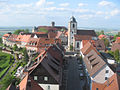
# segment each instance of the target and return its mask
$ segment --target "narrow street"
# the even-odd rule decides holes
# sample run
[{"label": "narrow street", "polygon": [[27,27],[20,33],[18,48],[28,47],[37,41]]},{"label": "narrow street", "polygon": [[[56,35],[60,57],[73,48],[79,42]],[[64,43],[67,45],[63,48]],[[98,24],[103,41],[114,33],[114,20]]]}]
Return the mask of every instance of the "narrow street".
[{"label": "narrow street", "polygon": [[67,58],[68,64],[67,62],[68,66],[67,64],[67,69],[66,78],[67,76],[66,81],[66,89],[64,90],[83,90],[83,86],[85,85],[85,80],[83,79],[82,81],[80,78],[78,67],[79,65],[76,57],[70,57],[72,56],[68,57]]}]

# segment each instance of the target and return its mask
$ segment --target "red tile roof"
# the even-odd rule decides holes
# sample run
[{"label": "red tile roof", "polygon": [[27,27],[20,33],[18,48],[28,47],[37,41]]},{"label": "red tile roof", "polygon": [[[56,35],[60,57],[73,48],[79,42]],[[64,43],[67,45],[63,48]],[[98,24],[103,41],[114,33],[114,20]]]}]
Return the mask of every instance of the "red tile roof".
[{"label": "red tile roof", "polygon": [[98,36],[99,39],[106,38],[106,35],[102,35],[102,34]]},{"label": "red tile roof", "polygon": [[58,31],[56,37],[54,38],[59,38],[61,36],[62,32]]},{"label": "red tile roof", "polygon": [[120,52],[120,44],[118,43],[113,43],[111,49],[113,51],[117,50],[117,48]]},{"label": "red tile roof", "polygon": [[101,69],[106,63],[107,62],[103,62],[105,61],[93,50],[92,50],[84,57],[83,61],[84,59],[85,64],[89,74],[90,74],[91,77]]},{"label": "red tile roof", "polygon": [[6,33],[8,34],[4,34],[3,37],[9,37],[10,34]]},{"label": "red tile roof", "polygon": [[44,89],[40,87],[31,77],[27,74],[21,82],[20,81],[19,88],[21,90],[42,90]]},{"label": "red tile roof", "polygon": [[92,90],[96,90],[97,87],[98,89],[99,90],[120,90],[120,76],[115,73],[115,74],[112,75],[108,80],[107,82],[106,80],[106,82],[102,84],[94,82],[92,82]]},{"label": "red tile roof", "polygon": [[17,41],[24,42],[28,42],[31,36],[32,35],[18,35],[17,39],[15,40]]},{"label": "red tile roof", "polygon": [[97,50],[91,43],[91,42],[88,41],[81,50],[81,53],[82,51],[83,55],[87,55],[91,50],[94,50],[99,56],[100,54]]},{"label": "red tile roof", "polygon": [[57,32],[52,32],[52,31],[48,33],[48,38],[55,38],[57,36]]},{"label": "red tile roof", "polygon": [[86,40],[92,40],[92,36],[86,35],[74,35],[75,39],[75,41]]},{"label": "red tile roof", "polygon": [[120,44],[120,37],[117,37],[115,43],[116,43]]},{"label": "red tile roof", "polygon": [[13,41],[15,42],[18,36],[19,35],[11,34],[8,40]]},{"label": "red tile roof", "polygon": [[[32,67],[34,67],[29,69],[30,70],[29,73],[30,74],[40,65],[42,65],[49,73],[59,84],[59,79],[60,79],[59,75],[60,74],[53,70],[56,69],[59,73],[59,69],[61,68],[58,68],[62,65],[59,63],[61,63],[63,59],[62,58],[61,50],[60,52],[56,46],[52,46],[47,49],[49,50],[46,50],[40,54],[38,56],[35,60],[36,60],[36,61]],[[57,63],[54,63],[55,62]]]}]

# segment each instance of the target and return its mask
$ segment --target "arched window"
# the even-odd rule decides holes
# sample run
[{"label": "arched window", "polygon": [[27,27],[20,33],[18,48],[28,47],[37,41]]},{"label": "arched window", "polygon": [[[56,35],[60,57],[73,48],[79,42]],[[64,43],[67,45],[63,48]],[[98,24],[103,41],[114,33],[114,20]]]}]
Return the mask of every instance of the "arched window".
[{"label": "arched window", "polygon": [[77,48],[79,48],[79,42],[77,42]]}]

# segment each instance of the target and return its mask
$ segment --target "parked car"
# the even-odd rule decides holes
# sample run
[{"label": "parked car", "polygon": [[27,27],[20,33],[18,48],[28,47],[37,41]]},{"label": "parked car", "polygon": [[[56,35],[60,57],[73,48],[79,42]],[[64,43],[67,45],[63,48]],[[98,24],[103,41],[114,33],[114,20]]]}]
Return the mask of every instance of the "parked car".
[{"label": "parked car", "polygon": [[79,73],[80,76],[81,81],[84,77],[84,73],[83,70],[80,70],[80,75]]}]

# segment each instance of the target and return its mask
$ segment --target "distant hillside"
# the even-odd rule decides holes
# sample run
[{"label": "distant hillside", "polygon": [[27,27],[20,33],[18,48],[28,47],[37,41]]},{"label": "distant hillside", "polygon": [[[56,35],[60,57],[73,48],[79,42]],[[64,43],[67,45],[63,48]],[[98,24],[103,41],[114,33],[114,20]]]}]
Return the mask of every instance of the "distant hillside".
[{"label": "distant hillside", "polygon": [[29,29],[31,33],[32,29],[32,27],[0,27],[0,37],[1,37],[6,33],[11,32],[12,34],[15,30],[20,29]]}]

